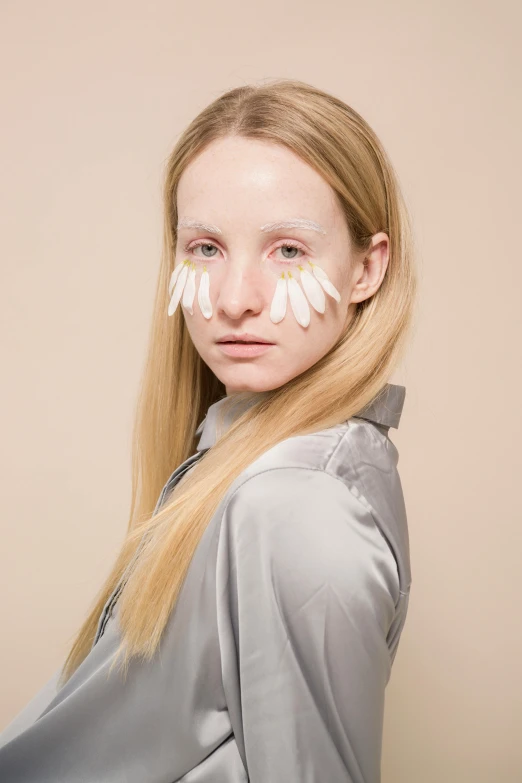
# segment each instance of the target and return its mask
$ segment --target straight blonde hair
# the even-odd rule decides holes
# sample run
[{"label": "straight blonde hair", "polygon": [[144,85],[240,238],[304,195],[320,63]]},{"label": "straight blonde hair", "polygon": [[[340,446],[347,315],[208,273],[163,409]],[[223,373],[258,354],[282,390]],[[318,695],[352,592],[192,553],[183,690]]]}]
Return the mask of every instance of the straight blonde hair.
[{"label": "straight blonde hair", "polygon": [[[166,165],[164,185],[164,228],[163,249],[146,360],[139,393],[133,436],[131,509],[127,533],[114,565],[85,621],[79,630],[62,669],[60,685],[66,682],[91,650],[101,612],[120,581],[124,585],[118,599],[121,642],[112,665],[123,651],[125,674],[131,657],[151,660],[173,610],[194,552],[216,509],[233,481],[258,457],[284,439],[321,430],[351,418],[382,391],[401,356],[412,320],[417,282],[413,266],[413,244],[410,220],[392,165],[374,132],[356,111],[337,98],[298,80],[277,80],[269,83],[236,87],[217,98],[195,118],[180,137]],[[196,451],[195,431],[210,405],[225,395],[227,390],[198,355],[186,328],[181,308],[167,318],[169,280],[174,266],[177,237],[177,187],[183,171],[210,142],[232,135],[285,145],[321,174],[338,196],[356,252],[367,252],[373,235],[384,231],[390,239],[390,257],[386,274],[375,295],[357,304],[354,316],[335,345],[309,369],[278,388],[265,393],[237,419],[180,482],[157,513],[153,513],[159,493],[174,468]]]}]

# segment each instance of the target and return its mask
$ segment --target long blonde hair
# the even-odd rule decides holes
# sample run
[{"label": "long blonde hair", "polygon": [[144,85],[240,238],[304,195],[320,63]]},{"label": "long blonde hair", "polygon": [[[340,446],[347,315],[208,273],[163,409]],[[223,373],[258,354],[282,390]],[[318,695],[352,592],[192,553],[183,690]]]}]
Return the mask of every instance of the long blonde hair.
[{"label": "long blonde hair", "polygon": [[[413,313],[417,282],[413,266],[413,242],[410,220],[392,165],[374,132],[356,111],[334,96],[297,80],[279,80],[269,83],[236,87],[217,98],[192,121],[177,143],[167,163],[164,185],[164,233],[162,261],[158,280],[147,356],[139,394],[133,437],[132,499],[127,534],[116,562],[75,639],[60,675],[63,685],[91,650],[102,608],[124,575],[123,588],[118,599],[121,642],[115,660],[124,649],[124,671],[133,655],[150,660],[156,650],[196,548],[225,492],[242,471],[262,454],[283,439],[328,428],[353,416],[382,390],[402,354]],[[175,489],[154,516],[157,497],[172,470],[196,451],[195,431],[210,405],[225,395],[225,387],[202,361],[187,332],[181,307],[171,318],[167,317],[168,285],[175,259],[177,214],[176,194],[180,176],[190,162],[213,140],[232,135],[278,143],[290,149],[321,174],[338,195],[356,252],[367,252],[373,235],[383,230],[390,239],[390,261],[383,281],[374,296],[359,303],[341,338],[315,365],[277,389],[264,394],[238,418]]]}]

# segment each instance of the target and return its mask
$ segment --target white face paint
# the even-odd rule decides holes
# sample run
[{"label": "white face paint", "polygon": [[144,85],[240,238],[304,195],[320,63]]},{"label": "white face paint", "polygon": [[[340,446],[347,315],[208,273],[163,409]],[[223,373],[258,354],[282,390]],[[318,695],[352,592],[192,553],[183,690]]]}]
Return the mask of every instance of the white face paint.
[{"label": "white face paint", "polygon": [[[190,337],[203,360],[226,387],[228,394],[241,391],[264,391],[277,388],[314,364],[332,347],[342,333],[355,305],[349,304],[369,297],[379,285],[369,285],[362,256],[353,252],[347,224],[334,191],[316,171],[283,145],[237,137],[229,137],[212,142],[183,172],[177,190],[178,226],[174,269],[170,275],[168,316],[181,305]],[[229,334],[267,341],[268,346],[231,346],[219,341]]]}]

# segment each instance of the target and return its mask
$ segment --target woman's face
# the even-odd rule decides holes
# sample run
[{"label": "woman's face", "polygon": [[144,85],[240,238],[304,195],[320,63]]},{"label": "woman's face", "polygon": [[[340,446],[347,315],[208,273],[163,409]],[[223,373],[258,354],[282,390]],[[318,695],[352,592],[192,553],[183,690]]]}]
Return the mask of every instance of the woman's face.
[{"label": "woman's face", "polygon": [[[227,394],[242,391],[268,391],[279,387],[311,367],[335,344],[352,314],[353,303],[371,296],[380,284],[386,268],[388,243],[386,234],[375,235],[369,265],[365,268],[362,255],[353,253],[347,226],[334,192],[318,173],[283,145],[239,137],[229,137],[212,142],[186,169],[180,179],[177,196],[179,221],[175,265],[189,259],[196,267],[196,293],[193,303],[193,315],[180,303],[191,339],[203,360],[226,387]],[[308,300],[310,315],[309,325],[304,327],[297,321],[288,297],[285,316],[276,324],[269,318],[276,287],[283,272],[290,272],[299,287],[303,288],[298,265],[312,273],[310,261],[324,272],[340,295],[339,302],[325,291],[325,308],[323,313],[317,311]],[[227,335],[239,336],[246,333],[271,343],[263,349],[245,346],[234,347],[218,342]],[[204,266],[208,273],[212,317],[205,318],[199,306],[197,292]],[[283,227],[278,224],[296,219],[306,221],[302,227]],[[190,227],[191,222],[201,223],[201,227]]]}]

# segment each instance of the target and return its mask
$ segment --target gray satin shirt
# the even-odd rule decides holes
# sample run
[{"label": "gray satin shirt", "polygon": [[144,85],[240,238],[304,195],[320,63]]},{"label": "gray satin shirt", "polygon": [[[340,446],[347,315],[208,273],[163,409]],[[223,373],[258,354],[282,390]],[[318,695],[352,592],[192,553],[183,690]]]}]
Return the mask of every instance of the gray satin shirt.
[{"label": "gray satin shirt", "polygon": [[[316,433],[289,438],[264,453],[233,482],[217,509],[198,546],[156,657],[150,663],[132,660],[125,684],[117,668],[107,674],[119,641],[117,587],[105,605],[91,651],[67,683],[57,691],[58,670],[0,736],[0,783],[291,783],[379,783],[385,692],[407,611],[411,581],[407,519],[397,464],[398,451],[388,436],[389,427],[398,427],[406,388],[388,383],[385,394],[347,421]],[[156,511],[172,488],[216,440],[216,413],[225,398],[211,405],[199,429],[198,450],[171,474],[158,499]],[[230,413],[225,428],[246,407],[244,402]]]}]

